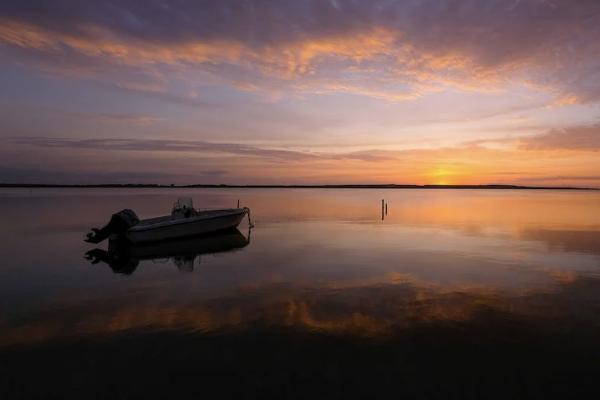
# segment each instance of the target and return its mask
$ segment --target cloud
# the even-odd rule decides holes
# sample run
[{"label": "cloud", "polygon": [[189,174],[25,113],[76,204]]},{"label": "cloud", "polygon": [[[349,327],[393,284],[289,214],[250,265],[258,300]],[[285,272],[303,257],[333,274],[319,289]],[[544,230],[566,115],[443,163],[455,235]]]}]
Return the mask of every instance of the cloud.
[{"label": "cloud", "polygon": [[600,151],[600,124],[569,127],[562,129],[556,129],[540,135],[523,138],[519,140],[521,147],[531,150],[573,150],[596,151]]},{"label": "cloud", "polygon": [[600,175],[584,175],[580,176],[572,175],[559,175],[557,176],[546,176],[542,177],[522,178],[519,180],[522,182],[550,182],[571,181],[600,181]]},{"label": "cloud", "polygon": [[[164,173],[153,171],[146,172],[140,171],[104,171],[96,170],[92,172],[88,171],[83,171],[65,170],[57,168],[53,169],[45,168],[9,167],[0,166],[1,183],[48,183],[55,184],[62,183],[85,184],[114,183],[120,183],[124,184],[129,183],[145,182],[154,183],[169,183],[174,179],[174,174],[170,173]],[[177,179],[196,180],[204,182],[215,182],[215,179],[221,179],[227,176],[227,171],[223,170],[203,170],[192,173],[184,171],[177,175]]]},{"label": "cloud", "polygon": [[338,160],[349,159],[372,162],[387,160],[391,158],[382,152],[359,151],[340,153],[329,153],[274,149],[235,143],[219,143],[202,141],[180,140],[145,139],[73,139],[46,137],[14,137],[7,140],[11,144],[49,148],[86,149],[104,151],[170,152],[195,152],[204,154],[215,153],[249,157],[255,157],[275,161],[295,162],[299,161]]},{"label": "cloud", "polygon": [[[108,138],[80,139],[48,137],[11,137],[2,142],[5,181],[16,182],[25,177],[27,181],[48,182],[62,181],[76,183],[87,182],[100,183],[108,181],[107,173],[116,178],[124,171],[135,175],[114,181],[158,182],[199,183],[291,184],[378,183],[455,184],[519,184],[599,187],[597,176],[590,172],[600,168],[600,157],[586,148],[573,150],[526,147],[520,141],[528,138],[516,138],[499,146],[492,146],[487,142],[432,149],[379,150],[375,148],[347,151],[337,148],[315,151],[300,149],[285,149],[241,143],[166,139],[112,139]],[[222,171],[222,174],[206,175],[206,171]]]},{"label": "cloud", "polygon": [[411,99],[442,90],[501,90],[510,82],[517,82],[548,91],[560,102],[587,102],[600,100],[600,61],[596,55],[600,50],[600,4],[593,0],[541,0],[389,1],[377,0],[366,2],[339,0],[335,2],[308,0],[269,2],[254,0],[241,3],[231,0],[183,1],[110,1],[84,2],[61,0],[49,3],[39,0],[25,2],[7,1],[0,4],[0,46],[15,60],[47,70],[113,81],[122,85],[164,92],[177,71],[189,77],[200,71],[244,90],[262,90],[270,92],[353,93],[394,101]]},{"label": "cloud", "polygon": [[143,125],[160,122],[163,118],[151,115],[136,113],[99,113],[77,112],[69,112],[67,114],[76,118],[80,118],[86,121],[94,121],[111,123],[115,122],[120,123],[129,123],[137,125]]},{"label": "cloud", "polygon": [[462,144],[464,147],[473,149],[484,148],[500,148],[517,150],[536,151],[562,151],[595,152],[600,150],[600,124],[591,124],[589,125],[577,125],[560,128],[552,129],[540,134],[523,136],[509,136],[485,139],[480,139],[468,141]]}]

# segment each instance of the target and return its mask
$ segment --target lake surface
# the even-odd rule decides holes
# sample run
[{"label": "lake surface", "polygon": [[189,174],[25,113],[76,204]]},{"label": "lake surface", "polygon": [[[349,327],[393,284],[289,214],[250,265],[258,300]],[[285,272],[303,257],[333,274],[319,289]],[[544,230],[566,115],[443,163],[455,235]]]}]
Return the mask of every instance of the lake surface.
[{"label": "lake surface", "polygon": [[[599,394],[600,373],[600,192],[523,190],[218,189],[4,189],[0,195],[0,398],[132,398],[149,396],[199,397],[282,398],[383,398],[400,395],[411,398],[534,398]],[[102,226],[116,210],[131,208],[142,218],[168,213],[177,196],[191,196],[199,208],[249,206],[256,226],[250,230],[245,220],[236,232],[166,245],[128,249],[117,258],[106,257],[108,244],[92,245],[82,241],[89,228]],[[388,212],[382,220],[381,198],[388,202]]]}]

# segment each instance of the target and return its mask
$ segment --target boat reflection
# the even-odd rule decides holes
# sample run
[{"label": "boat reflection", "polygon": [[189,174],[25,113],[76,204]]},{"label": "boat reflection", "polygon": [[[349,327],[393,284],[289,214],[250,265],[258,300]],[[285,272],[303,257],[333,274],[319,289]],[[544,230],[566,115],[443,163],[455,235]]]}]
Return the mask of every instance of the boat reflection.
[{"label": "boat reflection", "polygon": [[201,255],[222,253],[234,251],[246,247],[250,242],[250,229],[245,237],[239,230],[235,230],[177,240],[142,244],[133,244],[123,240],[109,240],[108,250],[96,248],[85,253],[85,257],[93,264],[97,264],[101,262],[108,264],[114,273],[130,275],[137,269],[140,261],[149,260],[156,262],[166,262],[171,261],[181,272],[190,272],[194,270],[194,266]]}]

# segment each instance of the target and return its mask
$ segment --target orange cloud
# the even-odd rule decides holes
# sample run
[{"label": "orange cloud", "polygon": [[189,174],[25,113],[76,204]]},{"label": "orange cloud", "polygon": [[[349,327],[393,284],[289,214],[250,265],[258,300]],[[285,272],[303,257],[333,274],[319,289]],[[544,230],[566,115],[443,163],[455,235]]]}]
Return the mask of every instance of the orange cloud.
[{"label": "orange cloud", "polygon": [[108,57],[133,66],[148,63],[159,63],[174,64],[180,62],[189,62],[200,63],[210,61],[235,61],[241,59],[242,45],[229,41],[200,42],[179,44],[164,44],[133,40],[123,40],[107,29],[97,26],[89,25],[79,26],[79,32],[68,33],[52,31],[30,24],[8,20],[0,20],[0,42],[24,48],[30,48],[47,51],[59,51],[64,46],[88,56],[99,57]]},{"label": "orange cloud", "polygon": [[[243,90],[275,90],[283,84],[294,90],[313,93],[327,93],[336,92],[357,94],[390,101],[402,101],[415,99],[427,93],[441,91],[449,87],[473,91],[499,90],[502,76],[510,73],[517,68],[506,64],[502,69],[479,67],[473,57],[456,50],[446,49],[437,52],[421,49],[411,43],[401,31],[380,27],[368,27],[351,33],[331,34],[318,37],[308,37],[262,46],[252,46],[235,39],[188,39],[175,42],[152,41],[123,37],[108,29],[97,25],[80,24],[75,31],[55,31],[24,22],[2,19],[0,23],[0,43],[32,51],[61,54],[66,48],[86,57],[108,60],[117,65],[144,68],[148,75],[164,80],[164,74],[159,74],[156,69],[161,66],[175,68],[192,67],[204,69]],[[217,65],[233,65],[251,74],[250,81],[227,75]],[[93,76],[103,75],[103,71],[95,65],[87,72]],[[160,86],[149,86],[149,90],[159,90]]]},{"label": "orange cloud", "polygon": [[[555,105],[598,101],[600,93],[596,78],[598,45],[598,12],[594,2],[524,0],[515,2],[495,0],[457,5],[452,1],[426,2],[382,1],[358,2],[340,0],[336,2],[248,2],[247,7],[240,7],[233,2],[209,1],[201,5],[195,3],[171,5],[168,0],[164,3],[149,4],[132,2],[107,6],[101,0],[90,4],[59,4],[49,7],[40,1],[25,5],[15,4],[0,11],[0,43],[36,54],[29,61],[46,62],[56,68],[67,68],[76,56],[44,59],[43,52],[69,51],[94,60],[110,59],[115,65],[154,68],[159,66],[190,67],[206,72],[239,88],[269,92],[300,90],[321,92],[329,90],[360,94],[398,102],[449,88],[461,90],[502,90],[510,83],[541,89],[557,98]],[[97,76],[108,73],[100,68],[86,65]],[[21,61],[27,56],[20,54],[15,57]]]}]

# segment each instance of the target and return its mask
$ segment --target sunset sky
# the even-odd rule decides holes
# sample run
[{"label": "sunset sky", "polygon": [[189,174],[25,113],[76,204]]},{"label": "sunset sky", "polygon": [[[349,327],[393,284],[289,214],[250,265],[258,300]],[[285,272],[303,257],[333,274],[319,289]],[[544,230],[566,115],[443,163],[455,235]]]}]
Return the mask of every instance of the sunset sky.
[{"label": "sunset sky", "polygon": [[600,187],[600,0],[280,0],[192,0],[5,0],[0,3],[0,182],[49,183],[138,183],[315,184],[370,183],[574,185]]}]

